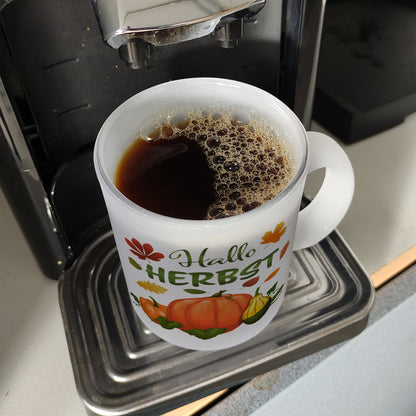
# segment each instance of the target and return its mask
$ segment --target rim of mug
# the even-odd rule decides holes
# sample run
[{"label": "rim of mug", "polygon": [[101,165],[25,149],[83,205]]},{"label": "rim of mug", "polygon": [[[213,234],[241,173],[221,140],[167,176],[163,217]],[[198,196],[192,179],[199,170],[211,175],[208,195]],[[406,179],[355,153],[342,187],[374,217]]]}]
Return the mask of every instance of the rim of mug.
[{"label": "rim of mug", "polygon": [[[252,85],[242,82],[224,78],[206,77],[194,77],[169,81],[150,87],[136,94],[129,98],[117,107],[106,119],[98,133],[94,148],[93,156],[95,168],[100,180],[111,194],[124,206],[133,211],[139,212],[153,221],[172,224],[176,226],[197,226],[212,227],[216,224],[227,225],[231,225],[240,222],[242,216],[247,219],[251,217],[260,215],[264,212],[272,209],[288,197],[301,180],[306,174],[309,155],[309,151],[306,131],[302,123],[292,110],[283,102],[268,92]],[[200,220],[171,217],[156,213],[140,206],[132,201],[119,191],[103,165],[104,149],[106,141],[106,134],[126,108],[135,100],[148,94],[152,94],[158,90],[162,90],[170,85],[177,84],[194,84],[194,88],[198,83],[209,84],[225,84],[229,86],[244,88],[263,95],[274,102],[295,125],[300,134],[305,150],[298,167],[293,177],[285,188],[276,196],[258,207],[244,213],[233,216],[211,220],[204,219]]]}]

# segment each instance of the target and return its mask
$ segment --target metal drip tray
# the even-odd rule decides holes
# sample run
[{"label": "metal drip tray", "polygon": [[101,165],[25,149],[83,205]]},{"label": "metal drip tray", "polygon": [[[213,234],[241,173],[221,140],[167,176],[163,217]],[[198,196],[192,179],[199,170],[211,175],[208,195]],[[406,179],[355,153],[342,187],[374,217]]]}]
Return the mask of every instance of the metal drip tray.
[{"label": "metal drip tray", "polygon": [[88,411],[97,415],[144,415],[159,414],[219,390],[232,386],[284,364],[354,336],[364,329],[374,298],[373,284],[337,232],[311,248],[296,252],[293,257],[289,284],[283,304],[277,316],[261,334],[240,346],[213,352],[186,350],[161,340],[142,325],[131,306],[112,233],[108,232],[92,243],[59,282],[60,303],[77,389]]}]

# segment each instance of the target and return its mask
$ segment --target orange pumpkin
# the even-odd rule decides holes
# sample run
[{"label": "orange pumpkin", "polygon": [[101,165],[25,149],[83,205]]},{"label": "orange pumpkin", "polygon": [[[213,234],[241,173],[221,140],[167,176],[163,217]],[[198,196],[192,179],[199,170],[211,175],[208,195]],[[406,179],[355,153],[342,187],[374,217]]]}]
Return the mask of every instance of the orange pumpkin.
[{"label": "orange pumpkin", "polygon": [[166,313],[167,307],[156,302],[156,301],[140,297],[139,300],[141,306],[144,312],[148,315],[150,319],[156,322],[158,322],[159,315],[166,318],[167,317]]},{"label": "orange pumpkin", "polygon": [[183,325],[182,330],[197,329],[224,328],[229,332],[239,326],[242,322],[241,316],[245,309],[247,308],[252,296],[248,294],[237,294],[235,295],[228,295],[209,297],[180,299],[172,301],[168,306],[166,313],[169,320],[181,323]]}]

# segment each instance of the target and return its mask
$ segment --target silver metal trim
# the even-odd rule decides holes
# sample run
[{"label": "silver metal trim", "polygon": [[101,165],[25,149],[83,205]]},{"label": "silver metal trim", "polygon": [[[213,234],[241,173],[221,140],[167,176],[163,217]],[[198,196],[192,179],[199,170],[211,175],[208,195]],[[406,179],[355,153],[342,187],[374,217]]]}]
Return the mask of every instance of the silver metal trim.
[{"label": "silver metal trim", "polygon": [[39,181],[39,176],[35,166],[34,165],[28,148],[9,99],[1,78],[0,79],[0,126],[4,136],[6,139],[14,157],[19,166],[20,170],[26,174],[29,174],[35,181]]},{"label": "silver metal trim", "polygon": [[[303,14],[304,23],[300,41],[300,52],[298,60],[296,87],[294,110],[296,114],[302,114],[301,120],[308,128],[312,118],[312,113],[317,72],[318,68],[319,55],[326,0],[322,0],[318,2],[312,1],[306,1]],[[312,47],[308,47],[311,43]]]},{"label": "silver metal trim", "polygon": [[[137,37],[155,46],[167,45],[201,37],[211,34],[223,24],[227,23],[231,20],[238,19],[244,14],[249,17],[260,11],[264,5],[266,0],[241,0],[237,5],[235,1],[211,0],[187,1],[189,0],[151,1],[147,0],[147,7],[145,1],[137,2],[133,5],[130,0],[92,0],[104,37],[110,46],[117,49],[128,41],[132,37]],[[178,10],[177,14],[172,12]]]},{"label": "silver metal trim", "polygon": [[31,206],[17,207],[18,210],[25,211],[34,222],[33,226],[41,235],[38,236],[40,241],[44,240],[45,245],[51,247],[51,256],[55,256],[57,270],[64,270],[71,250],[65,240],[61,232],[61,228],[46,191],[40,178],[14,111],[1,78],[0,76],[0,129],[3,137],[4,137],[11,156],[14,161],[23,183],[24,189],[13,189],[8,193],[26,192],[31,203]]}]

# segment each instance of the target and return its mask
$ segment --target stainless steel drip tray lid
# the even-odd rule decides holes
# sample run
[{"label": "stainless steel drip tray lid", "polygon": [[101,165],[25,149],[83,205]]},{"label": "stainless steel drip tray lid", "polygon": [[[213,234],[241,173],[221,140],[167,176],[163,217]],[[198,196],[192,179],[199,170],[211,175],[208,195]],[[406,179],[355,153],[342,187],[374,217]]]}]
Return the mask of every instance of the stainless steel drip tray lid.
[{"label": "stainless steel drip tray lid", "polygon": [[131,306],[112,233],[108,232],[93,242],[59,281],[60,305],[76,384],[80,395],[89,413],[97,415],[134,415],[159,414],[211,393],[237,384],[284,364],[354,336],[365,328],[374,297],[374,289],[371,281],[338,233],[334,232],[327,238],[313,247],[296,252],[293,257],[288,287],[281,309],[266,329],[255,338],[237,347],[213,352],[186,350],[161,340],[142,325]]}]

